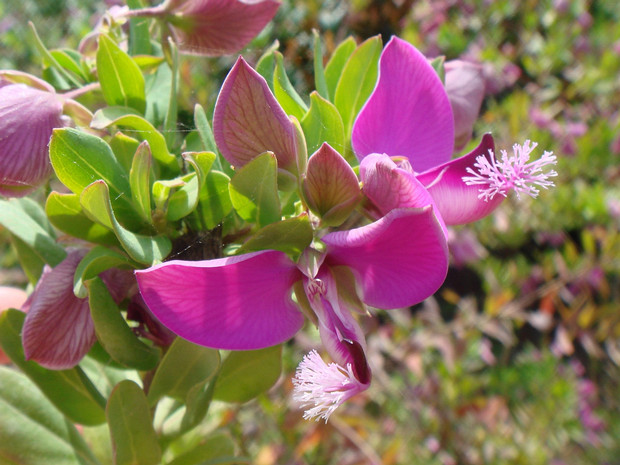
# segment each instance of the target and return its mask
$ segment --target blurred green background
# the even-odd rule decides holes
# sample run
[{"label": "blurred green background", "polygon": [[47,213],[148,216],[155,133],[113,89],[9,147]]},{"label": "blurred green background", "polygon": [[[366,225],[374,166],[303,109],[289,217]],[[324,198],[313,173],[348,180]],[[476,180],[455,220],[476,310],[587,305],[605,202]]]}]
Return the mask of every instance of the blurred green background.
[{"label": "blurred green background", "polygon": [[[394,33],[408,40],[430,57],[441,55],[480,62],[485,68],[486,95],[470,149],[484,132],[492,132],[500,149],[530,139],[540,144],[537,155],[548,149],[558,156],[556,186],[535,200],[509,198],[493,216],[475,225],[455,228],[451,245],[453,261],[447,281],[435,297],[415,308],[377,313],[376,318],[363,319],[374,377],[372,389],[340,408],[327,424],[304,421],[291,400],[291,377],[299,360],[318,339],[311,327],[285,348],[285,373],[278,385],[259,400],[226,410],[221,425],[237,438],[257,465],[284,464],[611,464],[620,464],[620,26],[620,8],[615,0],[477,1],[352,0],[284,1],[274,21],[243,53],[252,63],[277,38],[292,80],[302,95],[312,89],[312,28],[322,32],[325,57],[349,34],[360,40],[381,33],[386,41]],[[28,21],[32,21],[49,48],[76,48],[107,8],[117,3],[88,0],[1,0],[0,5],[0,69],[19,69],[41,76],[40,59],[30,39]],[[235,57],[211,59],[184,57],[181,69],[180,125],[190,124],[194,102],[212,108],[220,85]],[[25,285],[5,233],[0,230],[0,284]]]}]

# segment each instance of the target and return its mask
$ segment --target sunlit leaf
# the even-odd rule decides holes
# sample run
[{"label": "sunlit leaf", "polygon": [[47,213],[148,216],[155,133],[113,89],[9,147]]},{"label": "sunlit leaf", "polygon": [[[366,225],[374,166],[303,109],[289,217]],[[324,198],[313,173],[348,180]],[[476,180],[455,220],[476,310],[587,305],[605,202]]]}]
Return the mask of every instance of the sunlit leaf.
[{"label": "sunlit leaf", "polygon": [[157,437],[152,425],[151,414],[144,392],[137,384],[130,380],[120,381],[111,393],[106,410],[107,417],[113,444],[115,465],[159,465],[161,461],[161,450],[157,441]]}]

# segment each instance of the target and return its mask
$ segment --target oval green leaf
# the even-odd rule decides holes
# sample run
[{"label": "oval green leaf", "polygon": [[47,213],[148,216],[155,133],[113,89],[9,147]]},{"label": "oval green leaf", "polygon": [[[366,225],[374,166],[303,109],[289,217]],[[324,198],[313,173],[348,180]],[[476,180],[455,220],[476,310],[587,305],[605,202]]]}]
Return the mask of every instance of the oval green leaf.
[{"label": "oval green leaf", "polygon": [[110,356],[116,361],[126,366],[141,370],[151,370],[159,360],[159,351],[145,344],[138,339],[126,322],[104,283],[98,277],[85,282],[88,292],[89,304],[98,340]]},{"label": "oval green leaf", "polygon": [[114,450],[115,465],[159,465],[161,461],[161,449],[158,443],[156,434],[152,425],[151,415],[147,400],[141,388],[131,380],[123,380],[113,390],[108,401],[106,412]]}]

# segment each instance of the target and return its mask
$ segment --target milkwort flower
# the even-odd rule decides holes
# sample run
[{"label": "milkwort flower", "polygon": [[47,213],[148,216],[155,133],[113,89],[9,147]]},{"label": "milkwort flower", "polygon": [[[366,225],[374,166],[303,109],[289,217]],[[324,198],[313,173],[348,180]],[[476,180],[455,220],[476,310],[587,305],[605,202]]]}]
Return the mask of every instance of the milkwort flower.
[{"label": "milkwort flower", "polygon": [[219,56],[226,55],[239,51],[249,43],[266,25],[273,18],[280,4],[278,0],[166,0],[160,5],[154,7],[128,11],[125,16],[135,16],[154,17],[162,20],[164,27],[169,28],[170,32],[179,48],[184,53],[209,56]]},{"label": "milkwort flower", "polygon": [[[383,51],[380,59],[378,83],[353,124],[352,145],[354,152],[361,161],[360,172],[365,192],[368,197],[373,182],[381,182],[372,201],[383,205],[381,211],[401,205],[388,196],[386,185],[388,175],[417,180],[430,194],[438,212],[446,225],[466,224],[489,215],[503,201],[504,195],[481,195],[480,186],[498,186],[497,192],[507,193],[511,189],[524,193],[532,182],[548,186],[546,179],[556,173],[541,174],[542,167],[556,161],[548,151],[540,161],[528,164],[526,158],[531,150],[529,145],[516,151],[513,157],[505,155],[499,166],[494,159],[494,142],[490,134],[484,135],[479,146],[466,155],[451,161],[454,145],[454,117],[448,96],[437,74],[422,54],[406,41],[393,37]],[[477,166],[489,168],[477,174],[471,171]],[[384,174],[369,183],[368,175],[374,176],[379,172]],[[410,180],[400,186],[406,190]],[[383,166],[383,170],[374,169],[377,164]]]},{"label": "milkwort flower", "polygon": [[[218,349],[251,350],[279,344],[293,337],[302,328],[305,313],[317,324],[322,342],[335,363],[327,364],[317,355],[311,354],[305,357],[296,374],[294,398],[310,408],[305,416],[327,419],[338,405],[369,386],[371,377],[365,354],[366,346],[363,333],[351,312],[364,313],[367,306],[386,309],[406,307],[422,301],[436,291],[446,277],[448,259],[445,231],[427,195],[401,208],[394,208],[370,224],[353,229],[315,235],[315,247],[309,246],[295,261],[281,251],[267,250],[197,262],[171,261],[136,272],[140,292],[150,310],[169,329],[194,343]],[[336,226],[343,222],[361,198],[357,176],[341,155],[325,143],[306,163],[304,150],[299,149],[294,125],[273,96],[266,81],[240,57],[223,83],[214,113],[214,136],[223,156],[235,167],[242,167],[261,153],[270,150],[276,155],[280,176],[298,179],[307,206],[327,225]]]},{"label": "milkwort flower", "polygon": [[10,70],[0,70],[0,194],[9,197],[22,197],[33,191],[48,179],[52,172],[52,167],[48,157],[48,145],[53,129],[65,126],[63,112],[79,114],[81,119],[91,116],[89,111],[73,100],[55,93],[54,88],[46,82],[26,73]]},{"label": "milkwort flower", "polygon": [[437,290],[445,278],[448,262],[447,248],[445,235],[432,207],[428,205],[420,208],[398,208],[371,224],[350,230],[331,232],[320,238],[326,250],[320,253],[309,247],[297,263],[281,251],[267,250],[223,258],[196,262],[170,261],[135,273],[141,294],[148,307],[163,324],[177,334],[194,343],[218,349],[249,350],[272,346],[288,340],[301,329],[304,321],[302,308],[306,310],[317,324],[322,341],[331,357],[340,366],[322,364],[316,356],[311,355],[302,362],[296,377],[296,399],[315,406],[306,412],[306,417],[318,416],[326,420],[336,407],[354,394],[364,390],[370,385],[371,373],[366,360],[364,335],[350,311],[364,312],[365,305],[386,309],[406,307],[422,301]]},{"label": "milkwort flower", "polygon": [[[22,342],[26,359],[35,361],[45,368],[59,370],[71,368],[80,362],[93,345],[96,339],[94,324],[91,316],[88,298],[80,298],[75,295],[73,289],[75,272],[81,260],[86,254],[87,250],[70,248],[66,257],[62,262],[53,268],[46,266],[33,292],[20,309],[27,313],[22,332]],[[125,298],[129,289],[136,286],[132,276],[125,271],[110,269],[101,274],[102,279],[107,286],[114,300],[118,303]]]}]

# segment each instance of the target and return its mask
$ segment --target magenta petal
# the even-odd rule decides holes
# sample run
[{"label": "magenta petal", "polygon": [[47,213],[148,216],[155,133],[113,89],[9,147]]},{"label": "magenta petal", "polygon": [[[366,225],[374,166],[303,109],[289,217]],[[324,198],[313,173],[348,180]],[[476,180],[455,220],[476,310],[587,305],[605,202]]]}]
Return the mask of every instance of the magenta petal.
[{"label": "magenta petal", "polygon": [[416,178],[414,174],[398,167],[390,157],[384,154],[371,154],[363,159],[360,165],[360,174],[363,184],[363,192],[379,210],[382,216],[396,208],[421,208],[432,204],[432,198],[426,189]]},{"label": "magenta petal", "polygon": [[330,270],[323,267],[314,279],[308,279],[303,283],[311,306],[317,316],[319,332],[324,346],[332,359],[343,368],[350,364],[357,380],[364,384],[370,384],[371,373],[365,356],[366,344],[363,332],[359,325],[349,310],[347,303],[342,297],[335,280]]},{"label": "magenta petal", "polygon": [[[180,50],[186,53],[210,56],[219,56],[235,53],[247,45],[267,24],[274,16],[281,3],[274,0],[187,0],[182,2],[176,1],[171,2],[174,6],[170,11],[173,16],[170,20],[175,38]],[[181,19],[175,21],[175,16]]]},{"label": "magenta petal", "polygon": [[464,224],[478,220],[488,215],[503,201],[504,197],[499,195],[488,201],[479,198],[479,185],[467,185],[462,178],[471,174],[465,170],[469,167],[473,168],[477,157],[481,155],[489,156],[489,150],[494,150],[494,142],[491,134],[485,134],[479,146],[467,155],[451,161],[420,174],[417,178],[428,190],[432,196],[443,219],[447,225]]},{"label": "magenta petal", "polygon": [[218,349],[247,350],[268,347],[285,341],[293,336],[303,325],[304,318],[292,299],[292,285],[303,277],[294,264],[284,253],[276,251],[262,251],[243,255],[204,261],[171,261],[143,270],[135,271],[140,291],[145,302],[153,314],[167,327],[180,336],[194,343]]},{"label": "magenta petal", "polygon": [[237,168],[244,165],[262,153],[272,151],[276,156],[279,167],[296,173],[296,162],[297,146],[294,126],[271,92],[265,79],[247,64],[243,58],[239,57],[223,84],[216,103],[213,121],[214,136],[219,149],[228,162]]},{"label": "magenta petal", "polygon": [[385,153],[391,156],[406,156],[416,171],[423,171],[449,160],[453,151],[454,135],[454,121],[449,100],[442,84],[436,73],[426,59],[414,46],[394,36],[386,46],[380,58],[378,84],[359,114],[353,126],[352,143],[355,154],[361,159],[370,153]]},{"label": "magenta petal", "polygon": [[0,87],[0,194],[12,197],[21,197],[35,189],[51,175],[52,169],[48,156],[48,144],[54,128],[64,126],[61,119],[62,103],[56,94],[29,87],[23,84],[11,84]]},{"label": "magenta petal", "polygon": [[448,250],[445,234],[432,206],[420,209],[412,208],[394,209],[375,223],[352,230],[329,233],[321,239],[327,246],[326,264],[349,266],[357,277],[359,286],[363,294],[361,299],[368,305],[384,309],[397,308],[413,305],[432,295],[442,284],[446,276],[448,265]]},{"label": "magenta petal", "polygon": [[67,369],[76,365],[94,344],[96,337],[87,299],[77,298],[73,292],[73,278],[75,271],[86,251],[69,251],[67,258],[53,269],[45,271],[32,295],[22,308],[27,312],[22,332],[22,341],[26,359],[32,360],[49,369]]}]

